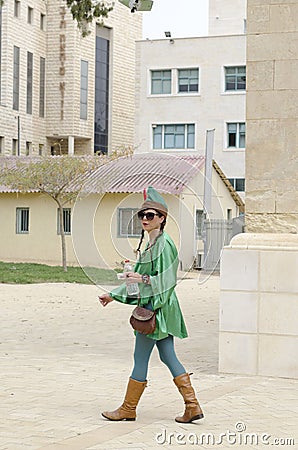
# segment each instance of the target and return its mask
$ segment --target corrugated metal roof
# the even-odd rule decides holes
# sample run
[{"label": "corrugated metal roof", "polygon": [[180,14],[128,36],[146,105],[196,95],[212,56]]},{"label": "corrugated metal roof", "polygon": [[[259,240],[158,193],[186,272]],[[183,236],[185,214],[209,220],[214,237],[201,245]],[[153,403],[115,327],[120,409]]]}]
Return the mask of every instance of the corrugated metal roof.
[{"label": "corrugated metal roof", "polygon": [[[193,178],[204,166],[205,157],[201,156],[180,156],[161,154],[150,154],[136,154],[119,158],[101,166],[92,171],[84,184],[83,189],[84,193],[101,193],[105,192],[116,193],[125,193],[142,192],[145,186],[152,185],[158,190],[163,193],[180,194]],[[17,166],[17,161],[24,163],[34,162],[42,159],[37,157],[0,157],[0,167],[8,167],[12,170],[19,170]],[[0,192],[5,193],[20,192],[5,186],[0,186]],[[73,185],[69,184],[68,191],[72,191]],[[34,189],[27,192],[37,192]]]},{"label": "corrugated metal roof", "polygon": [[180,156],[160,154],[135,154],[135,155],[118,159],[96,169],[90,176],[84,186],[84,191],[90,193],[108,192],[113,193],[123,193],[142,192],[145,186],[152,185],[159,191],[163,193],[180,194],[198,172],[204,165],[205,158],[202,156]]}]

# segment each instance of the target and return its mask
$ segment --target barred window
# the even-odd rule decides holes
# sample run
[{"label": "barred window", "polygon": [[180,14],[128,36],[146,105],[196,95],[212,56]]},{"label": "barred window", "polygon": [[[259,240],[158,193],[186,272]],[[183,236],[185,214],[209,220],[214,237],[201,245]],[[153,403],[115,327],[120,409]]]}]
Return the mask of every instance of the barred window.
[{"label": "barred window", "polygon": [[25,234],[29,233],[29,208],[25,207],[27,208],[16,208],[16,233],[19,234]]},{"label": "barred window", "polygon": [[[71,233],[71,208],[63,208],[63,225],[64,233],[70,235]],[[57,234],[60,234],[60,218],[59,209],[57,209]]]},{"label": "barred window", "polygon": [[141,223],[137,216],[138,209],[134,208],[118,208],[118,237],[139,237],[141,233],[142,229]]}]

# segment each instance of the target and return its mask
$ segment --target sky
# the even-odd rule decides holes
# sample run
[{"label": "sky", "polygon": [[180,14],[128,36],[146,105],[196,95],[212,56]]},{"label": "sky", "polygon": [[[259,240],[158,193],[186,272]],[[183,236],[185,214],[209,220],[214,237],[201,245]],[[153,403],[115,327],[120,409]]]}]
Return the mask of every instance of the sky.
[{"label": "sky", "polygon": [[205,35],[207,34],[208,22],[208,0],[154,0],[153,7],[151,12],[143,12],[143,39],[159,39],[165,37],[164,32],[169,30],[173,38],[184,37],[193,37]]}]

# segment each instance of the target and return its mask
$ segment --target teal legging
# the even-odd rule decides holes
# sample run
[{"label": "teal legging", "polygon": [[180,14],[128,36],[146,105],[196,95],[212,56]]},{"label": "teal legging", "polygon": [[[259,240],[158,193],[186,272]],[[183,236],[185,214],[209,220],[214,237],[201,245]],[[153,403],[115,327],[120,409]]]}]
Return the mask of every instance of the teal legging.
[{"label": "teal legging", "polygon": [[142,334],[138,333],[136,335],[134,358],[134,367],[130,378],[143,383],[147,378],[148,365],[151,353],[155,345],[157,346],[159,353],[160,360],[168,367],[171,373],[174,378],[186,372],[185,369],[178,359],[175,352],[173,336],[169,335],[168,337],[160,340],[154,340]]}]

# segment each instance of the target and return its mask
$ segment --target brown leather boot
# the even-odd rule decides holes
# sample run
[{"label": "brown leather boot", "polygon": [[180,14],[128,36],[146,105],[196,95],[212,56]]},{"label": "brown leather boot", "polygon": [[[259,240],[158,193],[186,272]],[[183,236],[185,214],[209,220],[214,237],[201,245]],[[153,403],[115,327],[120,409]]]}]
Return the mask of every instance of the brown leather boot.
[{"label": "brown leather boot", "polygon": [[110,420],[115,421],[127,420],[128,421],[134,421],[136,418],[136,408],[142,394],[147,384],[147,381],[141,382],[135,380],[129,377],[125,398],[122,405],[114,411],[110,412],[106,411],[102,413],[102,416]]},{"label": "brown leather boot", "polygon": [[179,416],[175,418],[175,421],[181,423],[189,423],[195,420],[202,419],[204,416],[201,408],[197,399],[196,400],[195,392],[191,384],[189,373],[185,373],[181,375],[174,378],[173,380],[177,387],[179,391],[183,397],[185,404],[185,411],[183,416]]}]

